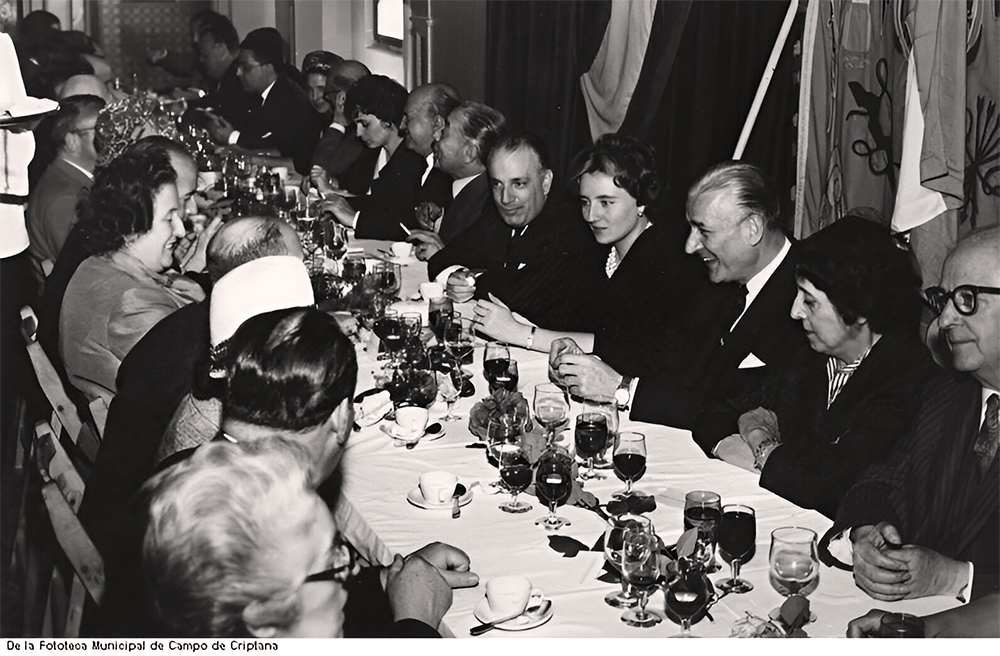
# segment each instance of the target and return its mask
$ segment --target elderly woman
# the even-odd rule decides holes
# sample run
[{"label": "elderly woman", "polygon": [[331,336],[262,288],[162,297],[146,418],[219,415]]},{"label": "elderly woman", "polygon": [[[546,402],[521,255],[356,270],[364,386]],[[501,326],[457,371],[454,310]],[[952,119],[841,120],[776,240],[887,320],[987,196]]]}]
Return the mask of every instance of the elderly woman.
[{"label": "elderly woman", "polygon": [[[689,307],[705,282],[704,268],[697,258],[684,254],[684,227],[656,217],[654,203],[662,190],[653,149],[635,138],[611,133],[598,139],[592,146],[579,153],[571,165],[571,184],[577,188],[584,218],[598,243],[606,248],[606,259],[591,264],[600,269],[608,285],[591,293],[588,305],[579,307],[575,318],[581,332],[569,333],[537,328],[516,319],[508,309],[489,301],[479,300],[475,309],[483,333],[497,340],[548,353],[552,342],[561,337],[571,337],[582,350],[598,354],[616,369],[634,375],[643,375],[652,363],[670,361],[670,350],[678,347],[679,318],[684,308]],[[644,350],[635,348],[636,343],[645,345]]]},{"label": "elderly woman", "polygon": [[158,321],[182,306],[205,299],[203,289],[191,279],[169,271],[173,263],[173,248],[185,233],[179,214],[184,210],[177,186],[178,175],[166,150],[158,147],[130,149],[98,171],[91,193],[80,205],[80,229],[90,256],[73,273],[63,298],[59,315],[59,350],[71,382],[90,399],[101,397],[108,401],[113,397],[118,366],[135,343]]},{"label": "elderly woman", "polygon": [[307,479],[308,456],[292,444],[269,444],[252,454],[233,444],[217,442],[203,446],[190,457],[152,478],[142,491],[149,497],[149,519],[142,547],[143,571],[151,612],[163,636],[179,637],[342,638],[346,597],[344,584],[354,572],[353,551],[340,540],[332,516]]},{"label": "elderly woman", "polygon": [[[801,321],[811,346],[793,357],[784,371],[779,393],[769,404],[738,417],[712,410],[697,423],[693,435],[702,447],[730,463],[761,473],[760,485],[801,506],[815,509],[832,518],[842,497],[869,465],[887,456],[898,437],[903,434],[918,408],[920,388],[937,370],[917,333],[921,310],[920,277],[913,268],[909,252],[883,226],[851,214],[801,243],[796,268],[798,290],[790,315]],[[705,425],[715,427],[728,420],[734,434],[715,445],[706,439]]]}]

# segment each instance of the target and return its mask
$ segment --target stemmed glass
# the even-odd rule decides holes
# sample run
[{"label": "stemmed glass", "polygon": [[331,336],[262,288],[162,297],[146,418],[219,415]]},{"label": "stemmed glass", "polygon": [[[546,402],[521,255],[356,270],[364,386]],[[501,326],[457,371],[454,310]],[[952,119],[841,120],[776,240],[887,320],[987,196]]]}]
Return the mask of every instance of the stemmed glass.
[{"label": "stemmed glass", "polygon": [[324,254],[327,259],[338,260],[347,252],[347,237],[345,228],[332,219],[325,219],[321,222],[322,227]]},{"label": "stemmed glass", "polygon": [[429,299],[428,322],[439,344],[444,344],[444,332],[446,324],[452,322],[454,315],[454,307],[453,302],[450,298],[444,297]]},{"label": "stemmed glass", "polygon": [[684,519],[684,531],[698,528],[697,548],[694,558],[704,566],[708,572],[719,571],[720,567],[714,563],[714,555],[717,533],[717,526],[722,514],[721,507],[721,496],[714,492],[697,490],[690,492],[685,496]]},{"label": "stemmed glass", "polygon": [[[613,516],[608,519],[604,542],[605,559],[616,569],[621,573],[622,569],[622,558],[625,530],[631,526],[636,525],[647,526],[652,533],[652,525],[649,519],[640,515],[624,514],[619,516]],[[631,608],[638,604],[638,597],[630,587],[623,574],[621,580],[621,590],[609,593],[604,599],[607,604],[616,608]]]},{"label": "stemmed glass", "polygon": [[389,359],[391,350],[389,342],[390,339],[389,334],[393,335],[392,339],[396,339],[395,336],[398,332],[400,342],[402,333],[399,324],[399,316],[397,311],[391,310],[384,310],[381,316],[376,319],[373,324],[373,330],[377,336],[385,345],[386,353],[378,355],[377,359],[382,360]]},{"label": "stemmed glass", "polygon": [[536,420],[547,429],[547,444],[551,445],[554,439],[555,429],[565,421],[570,408],[568,399],[565,390],[551,383],[536,384],[533,402],[533,407]]},{"label": "stemmed glass", "polygon": [[495,379],[507,370],[510,359],[510,354],[509,349],[506,344],[496,342],[487,344],[483,364],[484,377],[487,381],[491,392],[498,386]]},{"label": "stemmed glass", "polygon": [[502,414],[488,420],[487,429],[487,457],[499,466],[499,456],[501,448],[508,443],[517,442],[524,431],[524,421],[512,414]]},{"label": "stemmed glass", "polygon": [[731,578],[720,583],[718,587],[724,591],[739,594],[750,592],[753,588],[753,584],[739,577],[741,564],[748,562],[753,556],[755,550],[756,528],[755,511],[752,507],[736,504],[728,504],[722,508],[722,516],[718,526],[718,545],[721,556],[731,564]]},{"label": "stemmed glass", "polygon": [[628,526],[624,532],[622,554],[622,573],[624,578],[638,593],[638,607],[627,611],[621,616],[621,620],[629,626],[638,627],[653,627],[664,619],[660,613],[646,609],[649,592],[655,588],[660,574],[658,547],[659,543],[651,524],[642,524],[636,523]]},{"label": "stemmed glass", "polygon": [[387,304],[395,300],[395,295],[399,292],[401,283],[401,276],[399,264],[381,261],[375,264],[374,272],[376,276],[379,291],[384,298]]},{"label": "stemmed glass", "polygon": [[576,417],[575,440],[577,454],[588,461],[588,470],[579,476],[585,480],[607,478],[603,475],[594,471],[594,458],[606,448],[609,433],[606,415],[599,413],[581,413]]},{"label": "stemmed glass", "polygon": [[532,509],[532,504],[517,500],[518,494],[528,487],[532,480],[532,470],[531,465],[521,445],[508,443],[500,447],[499,458],[500,478],[503,484],[512,493],[512,499],[499,505],[500,509],[505,512],[517,514],[526,512]]},{"label": "stemmed glass", "polygon": [[387,310],[381,320],[381,332],[380,337],[384,342],[388,352],[391,366],[398,366],[398,355],[404,343],[404,330],[399,315],[396,311]]},{"label": "stemmed glass", "polygon": [[445,347],[463,364],[472,364],[474,339],[473,325],[471,320],[456,315],[453,320],[445,324],[443,334]]},{"label": "stemmed glass", "polygon": [[465,380],[466,375],[459,361],[453,358],[446,358],[441,366],[447,370],[438,372],[439,383],[438,388],[447,405],[447,412],[439,421],[449,421],[463,419],[461,415],[453,414],[453,406],[459,397]]},{"label": "stemmed glass", "polygon": [[626,489],[615,494],[614,496],[623,498],[634,495],[632,486],[634,481],[641,477],[646,465],[646,449],[644,435],[636,432],[622,432],[617,437],[613,452],[613,461],[615,472],[626,481]]},{"label": "stemmed glass", "polygon": [[797,527],[784,527],[773,530],[769,556],[769,577],[772,587],[783,596],[809,596],[819,585],[819,561],[817,549],[817,534],[809,529]]},{"label": "stemmed glass", "polygon": [[675,637],[687,638],[691,637],[690,629],[692,620],[706,609],[708,603],[712,596],[711,584],[701,567],[694,563],[689,563],[684,559],[680,559],[678,563],[679,573],[677,577],[670,581],[665,592],[667,614],[674,621],[681,625],[681,634]]},{"label": "stemmed glass", "polygon": [[518,364],[516,360],[511,359],[507,361],[507,365],[505,369],[499,371],[494,377],[493,383],[490,388],[491,392],[500,387],[512,392],[517,390],[519,379],[519,371]]},{"label": "stemmed glass", "polygon": [[535,466],[535,484],[536,494],[539,500],[547,504],[549,511],[547,516],[536,521],[535,525],[541,525],[547,530],[556,530],[563,526],[569,526],[571,522],[555,514],[555,508],[566,501],[570,496],[572,489],[572,460],[566,451],[558,447],[550,447],[541,456]]},{"label": "stemmed glass", "polygon": [[607,417],[608,439],[605,448],[594,457],[594,469],[609,469],[613,466],[609,457],[619,430],[619,416],[617,404],[613,402],[604,402],[592,400],[584,400],[582,404],[581,413],[600,413]]}]

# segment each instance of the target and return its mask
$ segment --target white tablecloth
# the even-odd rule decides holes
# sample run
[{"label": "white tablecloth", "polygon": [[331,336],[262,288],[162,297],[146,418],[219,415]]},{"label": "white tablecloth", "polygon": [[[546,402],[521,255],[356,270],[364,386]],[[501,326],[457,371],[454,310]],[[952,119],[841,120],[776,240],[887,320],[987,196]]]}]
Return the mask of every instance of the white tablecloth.
[{"label": "white tablecloth", "polygon": [[[567,535],[592,548],[606,526],[596,513],[573,507],[560,507],[557,512],[573,524],[552,534],[533,524],[546,510],[533,496],[521,495],[536,507],[519,516],[502,512],[496,506],[509,498],[508,494],[488,495],[476,485],[471,503],[463,507],[460,519],[452,520],[450,510],[426,510],[413,506],[405,499],[421,473],[433,470],[453,471],[468,486],[477,481],[485,484],[498,478],[498,471],[487,463],[484,450],[465,448],[477,439],[468,431],[467,420],[445,423],[446,436],[434,441],[422,441],[412,450],[394,446],[391,439],[374,425],[352,435],[344,459],[345,493],[392,552],[406,554],[436,539],[459,547],[467,553],[482,582],[477,588],[455,590],[453,605],[445,620],[457,637],[468,637],[468,630],[479,623],[472,610],[484,595],[484,583],[493,577],[515,573],[527,577],[553,601],[554,616],[547,624],[526,632],[493,631],[483,637],[662,637],[677,634],[680,628],[668,620],[651,629],[631,628],[620,621],[621,611],[605,604],[602,597],[616,586],[596,580],[604,563],[603,552],[584,551],[569,559],[549,546],[550,535]],[[740,574],[756,586],[749,594],[726,596],[712,610],[714,621],[703,620],[693,627],[694,636],[727,637],[735,620],[748,611],[763,618],[784,600],[768,582],[767,561],[771,530],[785,525],[812,528],[820,537],[832,523],[816,511],[804,510],[758,486],[757,475],[705,457],[686,431],[621,419],[621,429],[644,433],[648,450],[647,471],[635,488],[655,496],[658,508],[649,515],[657,531],[669,545],[681,534],[684,493],[698,489],[719,492],[724,503],[743,503],[755,508],[757,520],[756,554]],[[850,620],[876,607],[923,615],[956,606],[958,602],[940,597],[891,603],[870,599],[854,585],[851,573],[822,566],[819,587],[809,598],[817,620],[805,629],[813,637],[842,637]],[[520,390],[530,405],[535,383],[546,382],[546,355],[512,347],[512,356],[520,365]],[[456,404],[456,410],[467,417],[472,404],[488,392],[482,373],[483,347],[478,347],[472,367],[477,394]],[[423,264],[411,264],[403,269],[403,303],[416,307],[419,303],[407,300],[427,274]],[[588,482],[585,487],[603,502],[624,486],[610,471],[608,480]],[[369,355],[361,354],[361,379],[368,380],[376,363]],[[431,422],[445,413],[443,401],[432,407]],[[651,599],[649,607],[663,609],[663,594],[658,592]],[[728,576],[728,567],[710,577],[716,583]],[[458,307],[467,316],[472,316],[469,306]],[[574,403],[571,416],[580,410]]]}]

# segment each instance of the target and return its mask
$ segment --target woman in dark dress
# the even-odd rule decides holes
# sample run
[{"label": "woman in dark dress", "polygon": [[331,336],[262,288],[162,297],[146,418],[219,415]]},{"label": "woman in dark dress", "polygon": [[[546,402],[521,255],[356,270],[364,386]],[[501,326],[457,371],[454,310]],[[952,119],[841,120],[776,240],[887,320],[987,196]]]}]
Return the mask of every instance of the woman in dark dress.
[{"label": "woman in dark dress", "polygon": [[921,310],[920,277],[914,270],[909,252],[883,226],[851,214],[800,243],[796,273],[798,292],[790,313],[803,324],[810,346],[793,357],[784,371],[779,394],[764,407],[731,418],[734,434],[718,443],[712,452],[726,461],[761,473],[760,485],[801,506],[815,509],[832,518],[843,495],[870,465],[886,457],[917,411],[921,387],[937,371],[930,354],[917,335]]},{"label": "woman in dark dress", "polygon": [[[607,247],[603,260],[580,263],[581,268],[598,267],[606,284],[590,291],[587,298],[578,300],[575,323],[578,332],[554,331],[532,326],[515,318],[507,309],[489,301],[479,301],[475,310],[483,333],[495,339],[547,353],[553,340],[570,336],[584,351],[597,353],[614,368],[634,376],[643,375],[652,362],[670,361],[669,351],[680,351],[679,314],[699,294],[705,283],[704,267],[698,259],[684,253],[684,225],[657,219],[653,205],[662,187],[652,147],[634,138],[610,133],[598,139],[595,144],[578,154],[571,165],[571,184],[578,190],[582,214],[598,243]],[[635,349],[636,343],[645,345],[643,349]]]}]

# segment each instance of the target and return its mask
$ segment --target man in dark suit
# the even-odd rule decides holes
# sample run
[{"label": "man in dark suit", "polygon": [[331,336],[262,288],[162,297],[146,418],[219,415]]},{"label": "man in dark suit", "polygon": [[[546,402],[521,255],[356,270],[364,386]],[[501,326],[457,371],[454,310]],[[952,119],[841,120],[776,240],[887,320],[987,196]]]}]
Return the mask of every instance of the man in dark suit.
[{"label": "man in dark suit", "polygon": [[216,115],[228,121],[238,130],[244,129],[247,117],[251,109],[256,103],[255,94],[247,92],[242,85],[238,74],[240,43],[236,29],[227,17],[213,13],[204,17],[199,24],[196,45],[199,68],[204,74],[207,82],[207,95],[202,98],[188,101],[189,108],[185,115],[185,119],[205,128],[211,120],[201,109],[207,109]]},{"label": "man in dark suit", "polygon": [[604,257],[577,209],[551,193],[553,177],[544,143],[530,133],[503,136],[490,151],[488,158],[488,174],[493,196],[493,208],[432,257],[428,263],[429,276],[447,285],[449,296],[458,301],[494,296],[511,309],[533,322],[560,330],[569,329],[576,302],[598,284],[588,272],[598,270],[585,264]]},{"label": "man in dark suit", "polygon": [[449,115],[461,102],[459,95],[449,84],[431,83],[415,88],[407,97],[401,129],[405,135],[404,146],[423,157],[427,164],[422,176],[420,189],[417,193],[415,211],[418,225],[428,227],[450,206],[452,199],[452,181],[450,176],[435,166],[433,146],[442,136]]},{"label": "man in dark suit", "polygon": [[261,103],[249,111],[244,120],[242,129],[235,128],[237,124],[216,115],[208,127],[213,139],[222,144],[237,145],[249,151],[277,150],[282,157],[291,157],[299,174],[308,174],[313,150],[319,137],[320,127],[317,117],[303,89],[292,82],[284,72],[283,46],[280,34],[273,28],[260,28],[249,33],[240,45],[237,73],[244,89],[253,96],[259,97]]},{"label": "man in dark suit", "polygon": [[777,199],[767,185],[762,171],[752,165],[730,160],[711,168],[688,192],[687,216],[691,229],[684,251],[699,256],[708,268],[711,284],[693,309],[685,327],[688,361],[679,371],[675,366],[656,375],[633,378],[626,372],[617,372],[595,356],[586,354],[570,339],[555,340],[550,351],[551,375],[561,378],[573,393],[587,398],[614,399],[621,409],[631,408],[630,418],[689,429],[709,396],[726,396],[736,408],[757,408],[760,393],[777,383],[777,372],[791,354],[806,343],[800,324],[788,315],[796,293],[794,274],[794,249],[779,227]]},{"label": "man in dark suit", "polygon": [[998,592],[1000,577],[1000,475],[998,468],[998,390],[1000,386],[1000,268],[1000,231],[995,227],[970,235],[946,258],[940,287],[927,289],[927,299],[939,314],[936,323],[951,351],[951,363],[957,374],[933,379],[923,391],[920,410],[907,435],[901,438],[887,462],[873,466],[847,494],[838,509],[836,522],[823,539],[823,558],[831,565],[852,565],[857,586],[873,597],[884,601],[946,594],[967,601]]},{"label": "man in dark suit", "polygon": [[500,138],[506,126],[504,115],[492,108],[477,102],[466,102],[453,109],[448,116],[441,136],[433,145],[434,156],[438,168],[453,179],[452,188],[453,202],[433,226],[426,226],[426,230],[413,231],[407,240],[415,244],[416,257],[426,262],[462,232],[494,208],[486,166],[489,152]]},{"label": "man in dark suit", "polygon": [[[349,60],[332,66],[327,77],[326,97],[333,110],[333,119],[313,153],[311,176],[322,175],[326,181],[336,180],[339,187],[353,194],[365,194],[369,189],[377,155],[377,149],[369,149],[358,139],[352,118],[345,113],[347,91],[359,80],[372,74],[368,68],[359,61]],[[364,159],[357,168],[352,166],[360,158]]]}]

